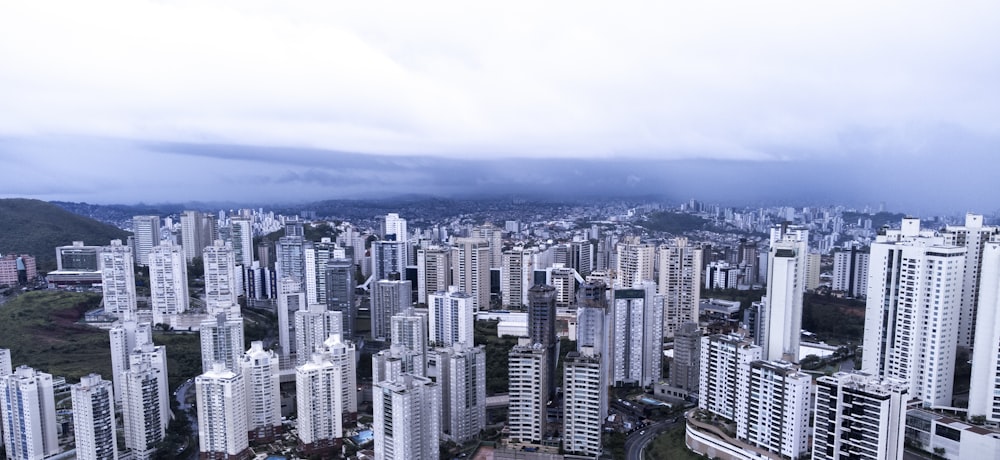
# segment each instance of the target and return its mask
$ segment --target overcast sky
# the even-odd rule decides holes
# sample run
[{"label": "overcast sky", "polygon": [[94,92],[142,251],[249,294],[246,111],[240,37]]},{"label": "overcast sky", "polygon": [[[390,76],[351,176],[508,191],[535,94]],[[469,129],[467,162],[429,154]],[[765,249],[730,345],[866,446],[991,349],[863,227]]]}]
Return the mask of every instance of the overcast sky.
[{"label": "overcast sky", "polygon": [[[547,192],[538,185],[674,194],[680,199],[716,194],[724,201],[771,198],[882,201],[909,206],[956,206],[990,212],[1000,207],[996,184],[974,182],[993,180],[1000,159],[1000,2],[715,2],[313,2],[92,0],[3,2],[0,11],[0,195],[97,202],[208,200],[307,200],[362,195],[373,191],[459,194],[495,188]],[[690,181],[690,170],[719,173],[717,180]],[[927,181],[940,185],[945,197],[928,195]],[[795,187],[776,185],[790,174]]]}]

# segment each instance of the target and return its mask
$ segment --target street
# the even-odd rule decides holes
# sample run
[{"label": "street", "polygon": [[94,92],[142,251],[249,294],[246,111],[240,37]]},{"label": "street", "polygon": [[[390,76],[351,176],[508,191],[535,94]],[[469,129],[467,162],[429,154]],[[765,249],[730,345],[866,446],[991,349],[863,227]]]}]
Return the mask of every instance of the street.
[{"label": "street", "polygon": [[[642,460],[644,448],[654,439],[677,423],[676,421],[671,420],[668,420],[655,423],[641,430],[633,433],[625,440],[626,460]],[[681,421],[684,416],[678,416],[677,421]]]}]

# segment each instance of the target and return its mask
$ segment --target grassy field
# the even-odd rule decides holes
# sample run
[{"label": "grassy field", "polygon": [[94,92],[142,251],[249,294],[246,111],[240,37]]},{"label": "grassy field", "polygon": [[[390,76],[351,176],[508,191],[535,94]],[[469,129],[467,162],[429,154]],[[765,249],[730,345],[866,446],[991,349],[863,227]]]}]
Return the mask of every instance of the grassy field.
[{"label": "grassy field", "polygon": [[[101,298],[99,294],[56,291],[35,291],[25,293],[10,301],[0,307],[0,348],[11,349],[12,362],[15,367],[23,364],[53,375],[66,377],[68,383],[76,383],[81,376],[96,372],[106,379],[111,379],[111,363],[108,331],[76,323],[85,312],[99,305]],[[200,373],[200,340],[198,334],[177,334],[155,333],[154,344],[167,346],[169,381],[172,389],[184,380]]]},{"label": "grassy field", "polygon": [[684,425],[680,424],[675,426],[655,439],[645,450],[645,460],[688,460],[703,459],[704,457],[688,450],[684,443]]}]

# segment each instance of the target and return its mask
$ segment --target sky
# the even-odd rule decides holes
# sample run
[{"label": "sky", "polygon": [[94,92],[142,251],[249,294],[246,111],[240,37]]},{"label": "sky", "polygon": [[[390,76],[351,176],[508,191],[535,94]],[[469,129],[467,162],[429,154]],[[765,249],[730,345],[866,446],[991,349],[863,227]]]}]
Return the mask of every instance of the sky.
[{"label": "sky", "polygon": [[97,0],[0,2],[0,195],[108,203],[226,200],[272,202],[414,193],[447,195],[512,193],[580,195],[659,194],[680,200],[697,198],[737,204],[756,201],[886,203],[917,210],[996,211],[1000,203],[993,180],[1000,153],[1000,5],[990,1],[692,2],[407,2]]}]

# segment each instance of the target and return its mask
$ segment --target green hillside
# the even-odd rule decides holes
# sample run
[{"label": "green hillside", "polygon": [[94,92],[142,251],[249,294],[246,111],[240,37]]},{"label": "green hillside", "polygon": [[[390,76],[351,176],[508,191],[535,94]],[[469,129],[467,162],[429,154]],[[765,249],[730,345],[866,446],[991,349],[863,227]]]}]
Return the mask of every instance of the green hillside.
[{"label": "green hillside", "polygon": [[129,233],[117,228],[86,217],[74,214],[55,205],[40,200],[22,199],[0,199],[0,253],[26,253],[35,257],[40,273],[56,269],[55,254],[55,247],[70,244],[74,241],[82,241],[91,245],[107,245],[111,239],[126,239]]}]

